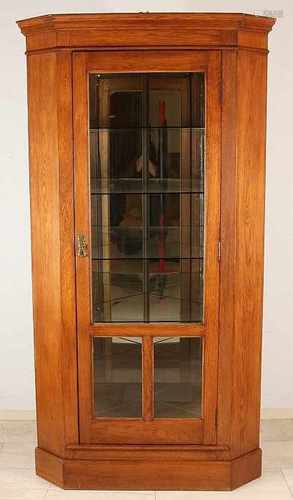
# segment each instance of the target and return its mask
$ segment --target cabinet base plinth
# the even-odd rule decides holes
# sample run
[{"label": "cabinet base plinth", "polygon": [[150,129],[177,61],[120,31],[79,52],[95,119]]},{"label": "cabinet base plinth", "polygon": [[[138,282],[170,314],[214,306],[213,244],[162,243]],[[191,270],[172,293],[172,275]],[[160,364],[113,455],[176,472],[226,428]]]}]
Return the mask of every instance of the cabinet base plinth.
[{"label": "cabinet base plinth", "polygon": [[62,459],[37,447],[36,452],[36,471],[39,476],[65,489],[129,490],[232,490],[261,476],[261,450],[258,449],[230,461],[212,461],[178,460],[174,457],[168,461],[152,460],[96,460]]}]

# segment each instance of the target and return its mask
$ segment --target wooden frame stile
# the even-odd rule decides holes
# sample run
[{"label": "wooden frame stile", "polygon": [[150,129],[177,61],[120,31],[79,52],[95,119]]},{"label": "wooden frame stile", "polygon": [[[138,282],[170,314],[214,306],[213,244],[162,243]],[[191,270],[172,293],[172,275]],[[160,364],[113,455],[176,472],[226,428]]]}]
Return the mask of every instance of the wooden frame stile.
[{"label": "wooden frame stile", "polygon": [[[179,324],[165,323],[135,324],[92,324],[91,318],[90,265],[90,250],[88,257],[76,260],[77,272],[77,306],[79,353],[80,423],[81,440],[85,443],[98,441],[98,436],[103,436],[104,442],[115,442],[119,440],[133,442],[188,442],[216,444],[216,422],[217,384],[215,380],[215,371],[211,367],[217,367],[218,352],[217,331],[218,312],[219,266],[217,254],[219,236],[220,170],[220,120],[221,56],[219,51],[203,52],[175,51],[162,55],[158,52],[145,51],[143,61],[137,51],[126,51],[122,53],[113,52],[110,59],[108,52],[74,53],[73,74],[75,157],[76,189],[76,233],[85,235],[90,243],[89,202],[89,174],[85,175],[85,165],[88,165],[88,73],[93,72],[111,72],[204,71],[206,76],[207,102],[206,190],[205,271],[205,318],[203,324]],[[96,335],[103,336],[123,335],[130,336],[147,336],[143,343],[144,387],[143,391],[148,399],[148,404],[144,406],[146,424],[142,421],[130,421],[129,426],[129,437],[125,435],[124,418],[119,424],[119,419],[115,419],[115,425],[109,426],[107,419],[92,419],[91,393],[92,375],[89,365],[91,354],[91,337]],[[151,361],[153,357],[149,351],[152,345],[151,340],[152,336],[165,335],[166,330],[170,336],[202,336],[204,340],[204,357],[203,418],[194,420],[176,419],[153,420],[151,413],[153,393],[146,385],[146,370],[150,374],[153,369]],[[163,432],[164,424],[173,431]]]}]

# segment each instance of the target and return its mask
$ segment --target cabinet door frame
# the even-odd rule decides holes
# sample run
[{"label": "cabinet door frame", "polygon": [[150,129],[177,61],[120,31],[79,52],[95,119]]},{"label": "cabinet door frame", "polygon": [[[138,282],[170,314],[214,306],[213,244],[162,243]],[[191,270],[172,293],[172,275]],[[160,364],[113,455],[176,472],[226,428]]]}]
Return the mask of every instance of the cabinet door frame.
[{"label": "cabinet door frame", "polygon": [[[75,206],[75,235],[83,234],[88,242],[88,255],[84,257],[76,256],[77,314],[80,443],[124,443],[132,444],[147,443],[216,444],[216,433],[218,360],[219,276],[218,248],[220,225],[220,164],[221,142],[221,54],[219,50],[141,50],[110,51],[73,52],[73,116],[74,138]],[[205,160],[205,226],[204,319],[203,323],[114,323],[91,323],[91,256],[89,160],[88,121],[88,75],[92,72],[102,73],[195,72],[205,72],[206,84],[206,137]],[[94,418],[92,410],[92,336],[143,336],[143,381],[150,375],[153,365],[150,355],[150,341],[153,336],[165,336],[167,331],[169,336],[199,336],[203,338],[204,355],[203,359],[202,418],[194,419],[175,418],[169,419],[150,419],[145,416],[140,419],[120,419]],[[143,394],[150,400],[152,396],[143,382]]]}]

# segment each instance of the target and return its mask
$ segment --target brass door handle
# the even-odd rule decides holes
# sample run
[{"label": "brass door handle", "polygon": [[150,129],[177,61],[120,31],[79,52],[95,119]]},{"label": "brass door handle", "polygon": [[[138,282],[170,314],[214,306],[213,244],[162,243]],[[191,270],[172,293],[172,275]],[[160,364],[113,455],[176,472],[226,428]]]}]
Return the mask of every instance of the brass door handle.
[{"label": "brass door handle", "polygon": [[86,257],[88,254],[88,246],[85,235],[84,234],[80,234],[78,235],[77,236],[77,256],[82,257]]}]

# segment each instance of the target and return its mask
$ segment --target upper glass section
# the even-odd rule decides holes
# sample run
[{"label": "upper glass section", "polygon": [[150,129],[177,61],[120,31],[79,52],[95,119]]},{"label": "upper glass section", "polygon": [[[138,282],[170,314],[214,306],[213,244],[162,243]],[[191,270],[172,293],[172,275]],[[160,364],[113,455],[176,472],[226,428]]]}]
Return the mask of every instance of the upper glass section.
[{"label": "upper glass section", "polygon": [[89,82],[89,118],[92,248],[92,322],[150,322],[154,321],[201,322],[203,313],[204,208],[204,152],[205,130],[205,85],[203,73],[157,73],[153,74],[91,74]]}]

